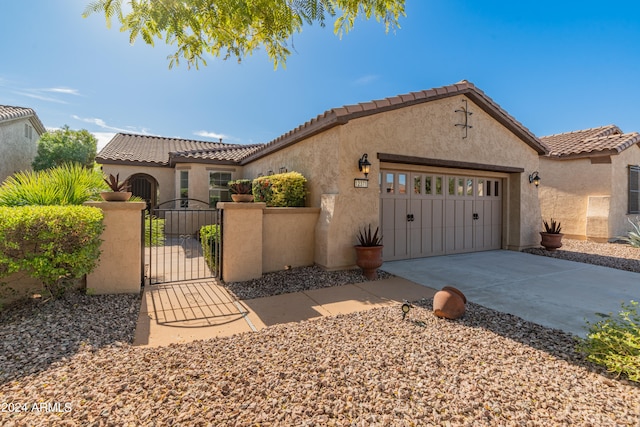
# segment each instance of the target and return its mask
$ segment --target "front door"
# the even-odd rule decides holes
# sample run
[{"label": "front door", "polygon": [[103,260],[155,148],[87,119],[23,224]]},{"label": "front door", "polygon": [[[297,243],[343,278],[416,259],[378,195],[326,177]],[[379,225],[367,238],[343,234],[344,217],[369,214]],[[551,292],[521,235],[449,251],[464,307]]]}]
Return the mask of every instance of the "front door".
[{"label": "front door", "polygon": [[424,172],[408,172],[383,170],[381,174],[381,219],[384,247],[383,256],[385,260],[392,260],[495,249],[499,249],[501,245],[502,213],[502,179],[462,174],[458,175],[448,175]]}]

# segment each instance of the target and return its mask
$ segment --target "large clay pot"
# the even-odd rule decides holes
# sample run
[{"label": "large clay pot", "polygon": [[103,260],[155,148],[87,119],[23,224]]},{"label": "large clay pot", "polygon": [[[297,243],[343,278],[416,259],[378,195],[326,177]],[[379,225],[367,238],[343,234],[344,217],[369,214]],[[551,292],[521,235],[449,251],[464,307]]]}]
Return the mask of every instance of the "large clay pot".
[{"label": "large clay pot", "polygon": [[132,194],[132,192],[117,192],[109,191],[107,192],[101,192],[101,196],[103,200],[108,201],[118,202],[127,201],[131,198]]},{"label": "large clay pot", "polygon": [[255,197],[251,194],[232,194],[231,197],[234,202],[253,202],[254,198]]},{"label": "large clay pot", "polygon": [[545,249],[549,251],[553,251],[563,246],[561,241],[564,234],[561,233],[554,233],[540,232],[541,238],[542,236],[541,244]]},{"label": "large clay pot", "polygon": [[374,280],[378,277],[377,270],[383,263],[382,256],[382,252],[383,246],[361,246],[355,246],[357,258],[356,261],[356,265],[361,268],[365,277],[369,280]]},{"label": "large clay pot", "polygon": [[462,316],[465,311],[466,297],[461,291],[456,288],[449,286],[445,286],[434,295],[433,304],[433,311],[436,316],[451,319],[456,319]]}]

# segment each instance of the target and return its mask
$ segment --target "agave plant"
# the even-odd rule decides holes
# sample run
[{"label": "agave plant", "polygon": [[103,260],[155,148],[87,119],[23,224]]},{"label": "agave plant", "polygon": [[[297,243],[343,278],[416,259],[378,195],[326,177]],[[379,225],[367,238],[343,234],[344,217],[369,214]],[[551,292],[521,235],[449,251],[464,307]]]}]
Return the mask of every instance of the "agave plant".
[{"label": "agave plant", "polygon": [[543,220],[544,228],[546,233],[553,234],[560,234],[561,232],[561,224],[560,222],[556,222],[553,218],[550,218],[550,223],[545,220]]},{"label": "agave plant", "polygon": [[619,239],[626,242],[632,246],[640,249],[640,217],[636,217],[635,223],[629,218],[627,218],[629,222],[633,226],[633,230],[628,232],[627,236],[620,236]]},{"label": "agave plant", "polygon": [[368,228],[363,228],[363,230],[359,230],[358,237],[359,246],[368,247],[378,246],[382,246],[382,235],[379,235],[379,227],[376,228],[375,232],[372,233],[371,229],[371,225],[369,224]]},{"label": "agave plant", "polygon": [[104,177],[104,181],[109,187],[113,192],[119,192],[128,191],[129,185],[128,179],[122,182],[119,181],[119,173],[114,176],[113,174],[109,174],[108,179]]}]

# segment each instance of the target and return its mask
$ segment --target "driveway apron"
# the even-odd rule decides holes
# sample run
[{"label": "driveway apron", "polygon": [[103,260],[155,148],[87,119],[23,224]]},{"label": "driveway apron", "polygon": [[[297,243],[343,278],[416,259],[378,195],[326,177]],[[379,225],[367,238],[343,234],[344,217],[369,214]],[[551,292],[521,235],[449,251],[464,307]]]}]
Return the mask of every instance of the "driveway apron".
[{"label": "driveway apron", "polygon": [[469,301],[503,312],[512,314],[547,327],[559,329],[583,337],[587,334],[587,322],[596,322],[613,313],[619,313],[622,303],[640,299],[640,274],[604,267],[512,251],[500,250],[388,262],[384,263],[382,269],[395,275],[432,288],[439,289],[448,284],[461,290]]}]

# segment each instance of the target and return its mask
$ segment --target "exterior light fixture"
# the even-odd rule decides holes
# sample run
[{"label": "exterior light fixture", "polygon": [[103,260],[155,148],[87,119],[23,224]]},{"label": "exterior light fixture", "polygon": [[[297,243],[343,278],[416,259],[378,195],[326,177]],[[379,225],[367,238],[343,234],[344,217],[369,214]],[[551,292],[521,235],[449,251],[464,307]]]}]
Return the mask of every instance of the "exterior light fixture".
[{"label": "exterior light fixture", "polygon": [[364,172],[365,178],[367,178],[370,171],[370,168],[371,164],[368,160],[368,156],[366,153],[359,159],[358,164],[360,172]]},{"label": "exterior light fixture", "polygon": [[533,173],[529,175],[529,182],[534,184],[537,188],[539,186],[541,178],[539,175],[538,171],[534,171]]},{"label": "exterior light fixture", "polygon": [[403,315],[402,320],[405,320],[406,315],[407,315],[412,307],[412,306],[409,302],[405,300],[401,307]]}]

